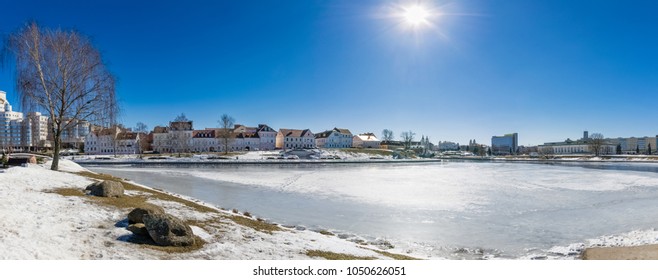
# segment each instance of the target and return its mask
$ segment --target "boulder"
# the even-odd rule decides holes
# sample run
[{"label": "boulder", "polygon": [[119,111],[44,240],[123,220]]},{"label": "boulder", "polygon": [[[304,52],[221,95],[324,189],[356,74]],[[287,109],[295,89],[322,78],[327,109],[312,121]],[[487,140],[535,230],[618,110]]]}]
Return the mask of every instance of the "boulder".
[{"label": "boulder", "polygon": [[144,204],[132,210],[128,215],[128,220],[129,224],[142,223],[144,223],[143,218],[144,215],[151,214],[165,214],[164,210],[160,207],[156,205],[145,203]]},{"label": "boulder", "polygon": [[191,246],[195,244],[195,237],[190,227],[177,218],[168,214],[161,214],[155,213],[153,214],[148,214],[143,216],[144,223],[149,235],[155,243],[161,246],[173,246],[178,247],[187,246]]},{"label": "boulder", "polygon": [[114,181],[110,181],[106,180],[101,182],[94,183],[88,186],[86,190],[90,192],[91,195],[105,197],[122,197],[124,193],[124,189],[122,184],[118,182]]},{"label": "boulder", "polygon": [[136,223],[128,226],[126,229],[132,232],[133,234],[143,236],[147,236],[148,238],[149,234],[148,231],[143,223]]}]

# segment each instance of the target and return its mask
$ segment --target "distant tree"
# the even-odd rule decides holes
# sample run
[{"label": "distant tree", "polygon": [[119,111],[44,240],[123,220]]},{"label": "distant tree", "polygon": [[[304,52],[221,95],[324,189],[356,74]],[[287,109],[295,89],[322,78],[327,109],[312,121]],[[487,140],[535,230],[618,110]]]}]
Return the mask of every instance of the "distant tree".
[{"label": "distant tree", "polygon": [[466,146],[466,151],[469,152],[470,150],[470,145],[468,146]]},{"label": "distant tree", "polygon": [[650,155],[652,154],[651,146],[652,145],[648,144],[648,149],[647,154]]},{"label": "distant tree", "polygon": [[415,133],[411,131],[405,131],[407,132],[402,132],[400,137],[402,139],[405,150],[408,150],[411,146],[414,139]]},{"label": "distant tree", "polygon": [[227,114],[223,114],[218,122],[221,129],[219,133],[219,137],[221,141],[221,143],[224,148],[224,154],[228,154],[230,146],[233,140],[233,127],[235,122],[234,118]]},{"label": "distant tree", "polygon": [[388,129],[384,129],[382,132],[382,141],[389,141],[389,142],[394,140],[394,133],[393,131]]},{"label": "distant tree", "polygon": [[488,147],[487,150],[487,154],[488,156],[492,156],[492,152],[490,147]]},{"label": "distant tree", "polygon": [[16,85],[23,109],[27,111],[46,111],[50,122],[49,130],[53,140],[53,157],[51,169],[58,170],[63,131],[83,120],[97,125],[110,126],[115,123],[119,110],[115,94],[115,77],[107,68],[99,52],[93,45],[90,39],[76,31],[43,28],[34,23],[30,23],[8,36],[3,49],[2,56],[7,58],[0,61],[8,61],[10,56],[14,58],[12,65],[15,69]]},{"label": "distant tree", "polygon": [[460,147],[459,143],[457,143],[457,151],[461,151],[461,145]]},{"label": "distant tree", "polygon": [[473,154],[478,155],[479,155],[479,150],[477,146],[474,146],[473,149]]},{"label": "distant tree", "polygon": [[639,144],[638,146],[637,144],[636,149],[636,154],[640,154]]},{"label": "distant tree", "polygon": [[591,151],[598,157],[602,151],[602,150],[604,143],[604,138],[603,134],[599,133],[592,133],[587,140],[590,150]]},{"label": "distant tree", "polygon": [[148,133],[148,126],[145,124],[141,122],[138,122],[135,127],[135,132],[142,133]]},{"label": "distant tree", "polygon": [[182,113],[181,114],[177,116],[174,120],[174,122],[185,122],[189,121],[185,115],[186,114]]},{"label": "distant tree", "polygon": [[616,148],[616,154],[621,155],[622,153],[622,148],[621,144],[618,144]]}]

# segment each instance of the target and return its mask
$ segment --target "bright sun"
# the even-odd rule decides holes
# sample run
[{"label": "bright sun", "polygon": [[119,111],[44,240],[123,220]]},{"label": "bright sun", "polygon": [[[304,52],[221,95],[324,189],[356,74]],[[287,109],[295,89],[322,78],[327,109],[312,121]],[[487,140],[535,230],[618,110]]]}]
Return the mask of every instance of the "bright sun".
[{"label": "bright sun", "polygon": [[416,27],[422,24],[425,24],[429,22],[428,19],[430,15],[429,11],[425,8],[419,5],[416,5],[404,8],[403,7],[404,12],[403,13],[403,17],[406,22],[414,27]]}]

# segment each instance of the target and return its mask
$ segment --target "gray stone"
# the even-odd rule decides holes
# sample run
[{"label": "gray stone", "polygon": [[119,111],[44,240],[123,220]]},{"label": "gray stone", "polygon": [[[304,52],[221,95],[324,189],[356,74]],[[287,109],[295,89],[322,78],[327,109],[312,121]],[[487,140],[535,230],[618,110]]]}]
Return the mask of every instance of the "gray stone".
[{"label": "gray stone", "polygon": [[85,189],[90,192],[91,195],[103,197],[122,197],[124,193],[124,189],[122,184],[118,182],[114,181],[103,181],[101,182],[93,183]]},{"label": "gray stone", "polygon": [[136,223],[128,226],[126,229],[132,232],[133,234],[143,236],[147,236],[148,238],[149,234],[148,231],[143,223]]},{"label": "gray stone", "polygon": [[165,214],[164,210],[160,207],[156,205],[145,203],[144,204],[132,210],[128,215],[128,220],[129,224],[142,223],[144,223],[143,218],[144,215],[151,214]]},{"label": "gray stone", "polygon": [[150,236],[156,244],[163,246],[173,246],[178,247],[187,246],[191,246],[195,244],[195,238],[191,228],[183,222],[177,218],[168,214],[161,214],[156,213],[152,214],[148,214],[143,216],[144,223]]}]

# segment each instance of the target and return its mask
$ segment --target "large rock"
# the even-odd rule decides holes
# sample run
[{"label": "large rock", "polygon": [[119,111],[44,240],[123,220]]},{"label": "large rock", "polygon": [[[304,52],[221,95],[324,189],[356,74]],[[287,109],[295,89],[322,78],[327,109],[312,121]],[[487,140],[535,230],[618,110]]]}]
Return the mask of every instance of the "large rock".
[{"label": "large rock", "polygon": [[155,213],[142,216],[145,226],[150,236],[156,244],[163,246],[174,246],[178,247],[185,246],[191,246],[195,244],[195,239],[191,228],[179,219],[168,214],[159,214]]},{"label": "large rock", "polygon": [[106,180],[101,182],[94,183],[88,186],[85,190],[90,191],[90,195],[105,197],[122,197],[124,193],[124,189],[122,184],[118,182],[114,181],[110,181]]},{"label": "large rock", "polygon": [[137,224],[132,224],[127,227],[127,229],[136,235],[145,236],[149,236],[148,230],[146,228],[144,224],[140,223],[135,223]]},{"label": "large rock", "polygon": [[128,218],[129,224],[142,223],[144,223],[143,218],[144,215],[151,214],[165,214],[164,210],[160,207],[152,204],[144,203],[144,204],[134,209],[128,214]]}]

